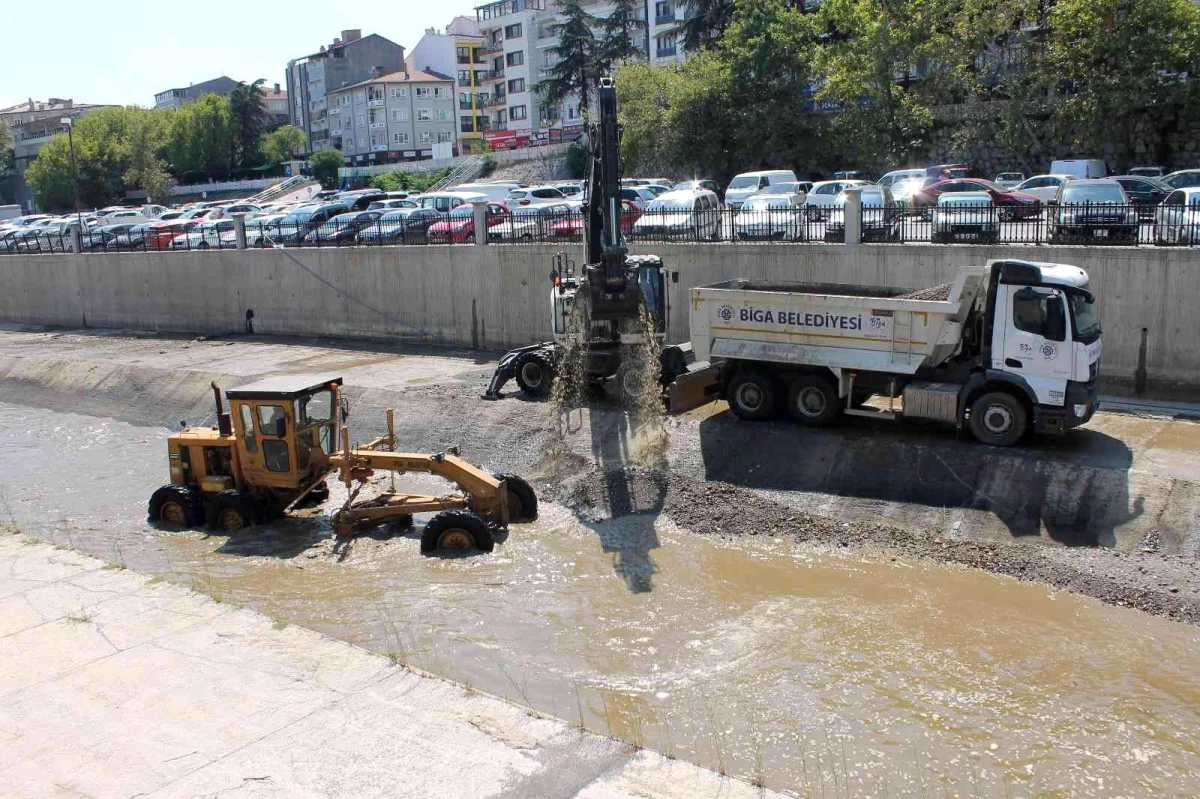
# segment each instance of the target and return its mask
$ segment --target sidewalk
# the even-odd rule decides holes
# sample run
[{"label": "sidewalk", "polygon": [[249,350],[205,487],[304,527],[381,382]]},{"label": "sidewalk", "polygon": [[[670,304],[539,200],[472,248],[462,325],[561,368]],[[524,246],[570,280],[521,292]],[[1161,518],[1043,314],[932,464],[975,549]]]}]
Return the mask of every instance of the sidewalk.
[{"label": "sidewalk", "polygon": [[0,534],[0,781],[0,796],[179,797],[491,797],[618,799],[640,797],[745,799],[778,796],[691,765],[570,728],[563,721],[533,717],[517,706],[394,666],[384,658],[298,627],[277,628],[268,617],[20,536]]}]

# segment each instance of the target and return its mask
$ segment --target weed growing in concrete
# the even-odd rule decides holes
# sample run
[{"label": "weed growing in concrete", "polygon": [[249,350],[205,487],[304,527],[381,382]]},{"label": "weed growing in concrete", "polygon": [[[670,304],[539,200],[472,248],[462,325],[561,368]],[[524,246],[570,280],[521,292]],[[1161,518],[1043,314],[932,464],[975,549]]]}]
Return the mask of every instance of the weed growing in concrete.
[{"label": "weed growing in concrete", "polygon": [[156,585],[165,581],[165,579],[162,575],[151,577],[146,583],[146,585]]},{"label": "weed growing in concrete", "polygon": [[68,613],[65,618],[67,622],[75,625],[88,623],[92,622],[94,618],[94,614],[86,610],[82,604],[77,612]]},{"label": "weed growing in concrete", "polygon": [[103,571],[117,571],[124,570],[126,567],[122,564],[110,562],[107,562],[101,567]]},{"label": "weed growing in concrete", "polygon": [[577,727],[583,733],[586,729],[582,702],[578,684],[574,684],[578,716]]},{"label": "weed growing in concrete", "polygon": [[749,783],[754,787],[759,788],[765,788],[765,775],[762,750],[762,739],[756,737],[755,742],[753,772]]},{"label": "weed growing in concrete", "polygon": [[22,535],[21,539],[21,543],[26,546],[32,546],[41,543],[38,539],[32,536],[28,535]]},{"label": "weed growing in concrete", "polygon": [[277,631],[281,631],[286,629],[289,625],[288,621],[281,619],[275,619],[272,624],[272,628]]}]

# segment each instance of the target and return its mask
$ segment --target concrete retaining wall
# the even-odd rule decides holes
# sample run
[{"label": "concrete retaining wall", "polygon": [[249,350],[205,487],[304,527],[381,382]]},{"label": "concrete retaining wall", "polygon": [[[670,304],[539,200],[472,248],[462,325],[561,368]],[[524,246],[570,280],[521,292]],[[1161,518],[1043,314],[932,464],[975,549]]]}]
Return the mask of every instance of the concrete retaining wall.
[{"label": "concrete retaining wall", "polygon": [[[0,322],[69,326],[146,329],[211,335],[242,331],[247,309],[253,309],[258,333],[413,340],[498,349],[548,339],[548,278],[556,246],[466,246],[23,256],[0,256]],[[687,289],[731,277],[837,282],[917,288],[949,281],[958,265],[979,264],[992,257],[1016,257],[1076,264],[1087,270],[1100,300],[1105,342],[1103,374],[1110,390],[1132,390],[1139,368],[1139,352],[1144,336],[1147,395],[1165,397],[1192,397],[1200,386],[1200,341],[1193,304],[1200,296],[1200,252],[1184,249],[904,245],[677,245],[638,246],[634,252],[657,252],[681,277],[672,290],[671,340],[687,339]],[[572,247],[570,255],[581,264],[582,248]]]}]

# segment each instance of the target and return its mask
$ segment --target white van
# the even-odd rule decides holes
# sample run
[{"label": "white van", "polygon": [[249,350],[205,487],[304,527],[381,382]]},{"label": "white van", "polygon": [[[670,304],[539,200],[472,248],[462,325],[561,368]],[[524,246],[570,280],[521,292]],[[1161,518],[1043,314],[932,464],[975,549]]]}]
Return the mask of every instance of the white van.
[{"label": "white van", "polygon": [[466,192],[485,195],[491,202],[503,202],[512,190],[520,188],[520,184],[513,182],[482,182],[463,184],[451,187],[449,191],[458,192]]},{"label": "white van", "polygon": [[763,189],[775,184],[788,182],[793,183],[798,181],[794,172],[790,170],[771,170],[742,173],[734,177],[725,192],[725,203],[734,208],[740,208],[747,198]]},{"label": "white van", "polygon": [[460,205],[478,200],[487,200],[488,196],[475,192],[447,191],[423,194],[418,201],[419,205],[424,208],[431,208],[444,215]]},{"label": "white van", "polygon": [[671,191],[661,194],[651,202],[632,227],[632,238],[655,239],[681,238],[693,241],[710,240],[720,240],[721,230],[719,210],[720,203],[715,193],[707,189]]},{"label": "white van", "polygon": [[923,167],[918,169],[902,169],[889,172],[882,176],[876,184],[891,188],[897,183],[907,179],[922,178],[926,177],[926,171]]},{"label": "white van", "polygon": [[1049,170],[1049,174],[1058,175],[1068,175],[1079,178],[1107,178],[1107,167],[1102,159],[1067,159],[1053,161]]}]

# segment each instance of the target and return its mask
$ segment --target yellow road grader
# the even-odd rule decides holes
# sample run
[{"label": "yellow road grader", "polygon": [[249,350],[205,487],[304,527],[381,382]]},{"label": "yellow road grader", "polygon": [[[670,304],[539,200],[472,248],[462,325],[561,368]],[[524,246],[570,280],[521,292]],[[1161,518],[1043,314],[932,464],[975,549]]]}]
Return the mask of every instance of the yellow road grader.
[{"label": "yellow road grader", "polygon": [[[327,477],[336,473],[347,489],[347,500],[332,518],[335,535],[344,538],[365,527],[387,523],[408,527],[417,513],[437,513],[425,526],[421,538],[422,552],[475,550],[490,552],[494,546],[494,531],[506,528],[510,522],[532,521],[537,515],[537,497],[528,483],[516,475],[491,474],[459,458],[455,450],[436,454],[397,453],[392,410],[387,411],[388,434],[352,449],[346,423],[347,407],[341,396],[342,378],[297,375],[273,377],[224,392],[231,409],[224,411],[221,389],[213,383],[218,425],[214,427],[187,427],[167,438],[171,482],[155,491],[149,502],[149,521],[180,526],[208,525],[231,533],[284,515],[289,509],[328,500]],[[358,497],[377,471],[395,474],[428,472],[455,484],[459,491],[443,495],[396,493],[393,489],[359,502]]]}]

